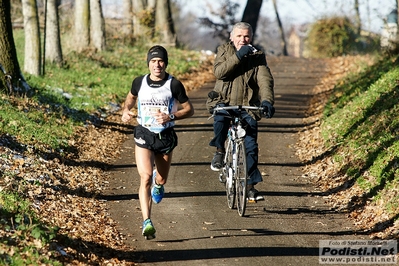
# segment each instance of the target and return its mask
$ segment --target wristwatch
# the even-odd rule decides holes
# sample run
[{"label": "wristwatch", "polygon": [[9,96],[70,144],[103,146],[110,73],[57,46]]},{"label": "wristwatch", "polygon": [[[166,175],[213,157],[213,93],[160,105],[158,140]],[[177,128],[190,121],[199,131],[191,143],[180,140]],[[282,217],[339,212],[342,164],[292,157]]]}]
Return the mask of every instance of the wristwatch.
[{"label": "wristwatch", "polygon": [[173,114],[169,114],[169,117],[172,122],[175,118],[175,115]]}]

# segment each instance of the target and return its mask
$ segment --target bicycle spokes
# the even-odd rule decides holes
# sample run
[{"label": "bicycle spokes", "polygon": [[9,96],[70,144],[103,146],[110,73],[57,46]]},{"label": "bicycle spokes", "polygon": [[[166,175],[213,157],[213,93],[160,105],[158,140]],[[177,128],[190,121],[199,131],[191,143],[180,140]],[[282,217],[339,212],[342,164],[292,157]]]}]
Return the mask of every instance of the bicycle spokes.
[{"label": "bicycle spokes", "polygon": [[246,153],[245,146],[243,142],[239,142],[237,146],[237,159],[236,176],[235,180],[236,184],[237,209],[240,216],[244,216],[246,207],[247,197],[247,174]]},{"label": "bicycle spokes", "polygon": [[235,179],[234,170],[233,159],[233,155],[232,146],[228,146],[230,147],[226,152],[225,168],[226,176],[226,184],[225,182],[226,193],[228,205],[229,208],[232,209],[234,208],[236,195],[235,196],[236,191],[235,186],[235,182],[234,177]]}]

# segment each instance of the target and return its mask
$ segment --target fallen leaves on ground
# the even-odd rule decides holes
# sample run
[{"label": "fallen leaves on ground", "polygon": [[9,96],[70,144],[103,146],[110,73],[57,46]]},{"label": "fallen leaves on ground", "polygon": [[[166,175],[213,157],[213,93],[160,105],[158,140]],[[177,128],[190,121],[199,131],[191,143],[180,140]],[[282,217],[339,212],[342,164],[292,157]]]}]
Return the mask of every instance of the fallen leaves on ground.
[{"label": "fallen leaves on ground", "polygon": [[[103,192],[107,189],[108,179],[107,169],[118,156],[121,145],[126,139],[126,132],[133,130],[128,125],[120,122],[120,111],[108,115],[106,119],[98,124],[79,128],[74,139],[70,140],[70,149],[61,156],[60,152],[51,151],[43,147],[34,147],[19,145],[17,139],[4,135],[0,139],[0,148],[2,155],[0,162],[2,173],[9,170],[17,173],[17,178],[4,175],[0,182],[2,189],[15,189],[24,194],[29,198],[42,221],[60,228],[57,241],[41,249],[45,250],[55,250],[59,260],[70,265],[133,265],[135,255],[133,250],[124,244],[124,237],[116,228],[116,224],[108,214],[106,202],[102,198]],[[329,92],[333,89],[335,83],[347,73],[357,69],[354,58],[345,57],[328,60],[327,64],[331,71],[314,90],[314,95],[319,95],[311,100],[306,122],[315,122],[316,126],[307,129],[299,134],[299,140],[296,146],[297,155],[308,164],[303,170],[305,177],[323,192],[342,183],[345,177],[337,176],[336,165],[330,157],[326,156],[319,160],[320,155],[327,152],[318,125],[323,108]],[[188,90],[196,89],[213,80],[213,58],[209,57],[201,68],[179,78]],[[360,229],[376,218],[371,214],[377,210],[384,216],[383,210],[378,210],[373,206],[367,206],[362,213],[352,213],[348,215]],[[327,202],[341,209],[357,192],[355,187],[349,192],[333,194],[325,198]],[[0,235],[10,234],[0,230]],[[18,185],[23,181],[25,186]]]},{"label": "fallen leaves on ground", "polygon": [[[0,190],[17,190],[28,198],[43,223],[60,228],[56,241],[44,247],[40,247],[42,256],[55,257],[60,261],[70,265],[134,265],[134,252],[123,243],[124,237],[116,228],[116,223],[108,214],[106,201],[102,199],[103,191],[107,189],[108,179],[107,169],[119,155],[120,148],[127,137],[125,132],[132,131],[131,125],[121,123],[121,110],[115,113],[109,114],[106,119],[77,129],[74,138],[69,141],[70,148],[65,151],[55,151],[47,148],[21,145],[14,137],[4,135],[0,137],[0,149],[1,153],[0,162],[1,169]],[[188,91],[199,88],[206,83],[215,79],[212,73],[213,57],[209,56],[199,69],[195,69],[179,78],[185,86]],[[12,238],[13,231],[7,232],[0,228],[0,236]],[[24,245],[34,245],[35,239],[26,239]],[[13,172],[16,176],[3,174],[8,171]],[[7,255],[15,249],[5,250]],[[50,255],[49,250],[53,251],[55,255]]]},{"label": "fallen leaves on ground", "polygon": [[[329,74],[325,76],[319,85],[314,88],[313,95],[315,95],[311,100],[307,118],[305,118],[305,124],[311,124],[314,122],[313,126],[309,127],[304,131],[299,133],[299,140],[296,146],[296,152],[299,157],[306,165],[303,169],[303,176],[316,186],[317,189],[325,194],[324,198],[326,202],[339,211],[346,212],[357,230],[367,232],[371,238],[390,238],[399,234],[399,221],[390,226],[388,222],[393,214],[387,214],[384,202],[373,201],[364,198],[364,190],[356,183],[352,185],[348,184],[349,177],[339,172],[340,167],[338,163],[334,161],[330,154],[332,148],[326,147],[319,127],[323,109],[335,84],[347,74],[351,72],[354,73],[361,71],[364,64],[370,65],[373,63],[372,59],[366,56],[346,56],[328,60]],[[362,209],[350,208],[351,205],[357,205],[359,200],[366,200],[365,205]],[[347,160],[351,160],[351,155],[346,153]],[[393,197],[399,193],[391,191]]]}]

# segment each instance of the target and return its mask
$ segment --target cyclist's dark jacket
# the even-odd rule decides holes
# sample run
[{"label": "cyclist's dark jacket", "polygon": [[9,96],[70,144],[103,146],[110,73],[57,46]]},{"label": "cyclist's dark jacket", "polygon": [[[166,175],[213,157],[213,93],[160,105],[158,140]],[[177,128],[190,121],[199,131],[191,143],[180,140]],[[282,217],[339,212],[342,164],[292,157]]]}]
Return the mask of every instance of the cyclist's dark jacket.
[{"label": "cyclist's dark jacket", "polygon": [[[266,60],[266,55],[260,50],[241,59],[236,56],[236,49],[231,41],[218,47],[214,65],[214,74],[217,80],[213,91],[219,92],[219,97],[207,100],[207,108],[210,110],[219,103],[224,103],[231,106],[236,105],[241,105],[260,106],[261,102],[265,100],[274,105],[274,80]],[[257,111],[250,114],[257,120],[261,119]]]}]

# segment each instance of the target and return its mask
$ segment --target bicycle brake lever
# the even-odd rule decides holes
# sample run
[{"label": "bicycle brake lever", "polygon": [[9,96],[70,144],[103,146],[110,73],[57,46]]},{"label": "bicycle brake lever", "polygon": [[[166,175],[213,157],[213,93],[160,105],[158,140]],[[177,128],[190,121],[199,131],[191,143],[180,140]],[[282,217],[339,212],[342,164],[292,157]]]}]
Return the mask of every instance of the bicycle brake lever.
[{"label": "bicycle brake lever", "polygon": [[212,114],[210,117],[209,116],[207,120],[209,120],[214,117],[215,117],[216,112],[214,110]]}]

